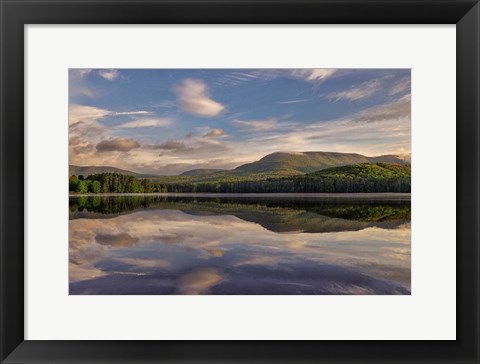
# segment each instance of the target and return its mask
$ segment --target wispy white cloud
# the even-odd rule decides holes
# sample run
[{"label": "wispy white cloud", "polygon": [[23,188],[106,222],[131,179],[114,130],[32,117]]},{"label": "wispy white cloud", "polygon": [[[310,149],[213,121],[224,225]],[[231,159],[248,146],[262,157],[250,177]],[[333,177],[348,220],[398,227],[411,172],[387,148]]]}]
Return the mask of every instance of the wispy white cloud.
[{"label": "wispy white cloud", "polygon": [[279,121],[275,118],[268,118],[270,119],[258,120],[243,120],[237,119],[233,121],[234,124],[239,127],[247,130],[256,131],[263,131],[275,129],[279,124]]},{"label": "wispy white cloud", "polygon": [[114,114],[120,116],[125,115],[141,115],[150,114],[153,112],[145,111],[127,111],[125,112],[117,112]]},{"label": "wispy white cloud", "polygon": [[342,91],[336,92],[332,92],[326,95],[326,97],[328,100],[336,102],[342,100],[355,101],[371,97],[373,95],[381,90],[383,85],[382,81],[378,79],[368,81],[364,82],[357,86],[353,86],[349,89]]},{"label": "wispy white cloud", "polygon": [[249,156],[251,161],[258,159],[270,153],[281,151],[290,152],[319,151],[351,152],[372,156],[384,154],[409,155],[411,147],[411,139],[410,95],[406,95],[392,102],[367,108],[348,117],[341,118],[328,121],[320,121],[306,124],[290,122],[288,127],[280,129],[278,126],[262,132],[251,129],[248,138],[240,143],[231,145],[232,149],[236,151],[235,156],[238,161]]},{"label": "wispy white cloud", "polygon": [[100,119],[106,116],[111,114],[111,111],[95,107],[76,104],[69,104],[69,126],[76,123],[81,122],[89,124],[96,123]]},{"label": "wispy white cloud", "polygon": [[242,72],[234,71],[229,73],[223,74],[219,77],[214,80],[215,85],[222,87],[223,86],[231,87],[240,85],[255,79],[259,78],[259,75],[254,72],[248,72],[246,71]]},{"label": "wispy white cloud", "polygon": [[324,69],[297,69],[291,70],[291,75],[297,78],[303,79],[303,80],[311,82],[315,82],[324,81],[329,78],[333,76],[337,71],[336,69],[328,68]]},{"label": "wispy white cloud", "polygon": [[410,120],[411,110],[411,95],[409,94],[398,99],[388,103],[366,109],[358,113],[353,119],[354,121],[359,122],[373,122],[378,121],[389,120],[394,121],[400,119],[406,119]]},{"label": "wispy white cloud", "polygon": [[225,133],[222,129],[218,128],[215,128],[203,135],[203,137],[207,138],[216,137],[220,137],[225,135]]},{"label": "wispy white cloud", "polygon": [[70,68],[69,73],[70,78],[79,79],[81,79],[92,73],[94,71],[91,69],[71,69]]},{"label": "wispy white cloud", "polygon": [[410,92],[411,84],[411,79],[410,77],[406,77],[402,79],[392,85],[389,91],[389,95],[395,95],[399,94],[403,92]]},{"label": "wispy white cloud", "polygon": [[120,74],[121,73],[117,70],[113,69],[108,69],[106,70],[98,70],[98,75],[103,78],[109,81],[112,81],[116,79]]},{"label": "wispy white cloud", "polygon": [[310,99],[299,99],[295,100],[279,101],[276,103],[281,104],[293,104],[306,102],[312,100]]},{"label": "wispy white cloud", "polygon": [[165,118],[147,118],[143,119],[138,119],[131,121],[118,125],[119,128],[123,128],[130,129],[134,128],[151,127],[162,127],[170,125],[172,122],[172,120]]},{"label": "wispy white cloud", "polygon": [[213,117],[218,115],[225,110],[225,106],[211,98],[207,84],[201,80],[195,79],[185,79],[180,84],[175,86],[173,90],[177,96],[181,109],[191,114],[203,117]]}]

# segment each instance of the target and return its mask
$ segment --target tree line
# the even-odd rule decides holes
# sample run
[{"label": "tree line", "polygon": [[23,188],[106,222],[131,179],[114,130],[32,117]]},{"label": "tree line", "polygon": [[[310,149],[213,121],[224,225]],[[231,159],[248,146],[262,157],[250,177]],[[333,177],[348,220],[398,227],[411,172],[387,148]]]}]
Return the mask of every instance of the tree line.
[{"label": "tree line", "polygon": [[111,173],[92,174],[87,177],[71,175],[69,179],[69,191],[80,193],[163,193],[167,192],[178,193],[194,193],[198,192],[213,193],[353,193],[386,192],[411,192],[411,182],[410,177],[380,178],[371,177],[337,176],[308,175],[278,178],[268,178],[264,180],[240,180],[197,182],[157,182],[147,179],[138,179],[133,176]]},{"label": "tree line", "polygon": [[69,192],[88,193],[143,193],[166,192],[166,187],[157,183],[153,183],[148,179],[138,179],[133,176],[126,175],[115,173],[103,173],[99,174],[94,174],[87,177],[73,175],[69,177]]}]

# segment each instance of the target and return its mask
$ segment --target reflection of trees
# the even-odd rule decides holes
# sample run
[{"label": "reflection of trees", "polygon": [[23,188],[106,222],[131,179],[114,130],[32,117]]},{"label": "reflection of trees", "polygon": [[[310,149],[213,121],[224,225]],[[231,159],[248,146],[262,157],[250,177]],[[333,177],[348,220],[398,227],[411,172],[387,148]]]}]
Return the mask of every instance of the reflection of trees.
[{"label": "reflection of trees", "polygon": [[256,223],[271,231],[280,232],[300,231],[313,233],[320,232],[353,231],[360,230],[374,226],[384,228],[395,228],[410,221],[410,202],[402,201],[391,202],[357,201],[336,203],[302,199],[296,201],[276,199],[220,198],[175,197],[171,196],[83,196],[70,198],[70,218],[107,218],[129,213],[143,209],[154,209],[179,210],[192,215],[233,215],[243,220]]}]

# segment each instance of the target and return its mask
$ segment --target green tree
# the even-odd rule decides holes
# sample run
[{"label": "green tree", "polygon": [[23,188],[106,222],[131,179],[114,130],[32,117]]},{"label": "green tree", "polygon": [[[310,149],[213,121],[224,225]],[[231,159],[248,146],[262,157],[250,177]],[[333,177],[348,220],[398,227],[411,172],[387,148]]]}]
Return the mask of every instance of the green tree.
[{"label": "green tree", "polygon": [[75,175],[73,175],[69,177],[69,191],[77,191],[78,181],[79,183],[77,176]]},{"label": "green tree", "polygon": [[90,191],[94,193],[100,193],[101,191],[101,183],[99,181],[95,180],[93,180],[90,185]]},{"label": "green tree", "polygon": [[88,191],[88,186],[86,181],[80,180],[78,183],[77,188],[77,192],[82,193],[87,193]]}]

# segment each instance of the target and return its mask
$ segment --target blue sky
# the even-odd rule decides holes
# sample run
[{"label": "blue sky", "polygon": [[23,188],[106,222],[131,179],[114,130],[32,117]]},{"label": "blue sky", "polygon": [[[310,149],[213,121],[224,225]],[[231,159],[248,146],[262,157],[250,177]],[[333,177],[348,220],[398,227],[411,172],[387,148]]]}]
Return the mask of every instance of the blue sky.
[{"label": "blue sky", "polygon": [[258,159],[272,152],[334,151],[358,153],[371,156],[385,154],[410,155],[410,70],[406,69],[168,69],[70,69],[69,74],[69,112],[70,164],[83,165],[108,165],[139,172],[169,175],[196,168],[232,168]]}]

